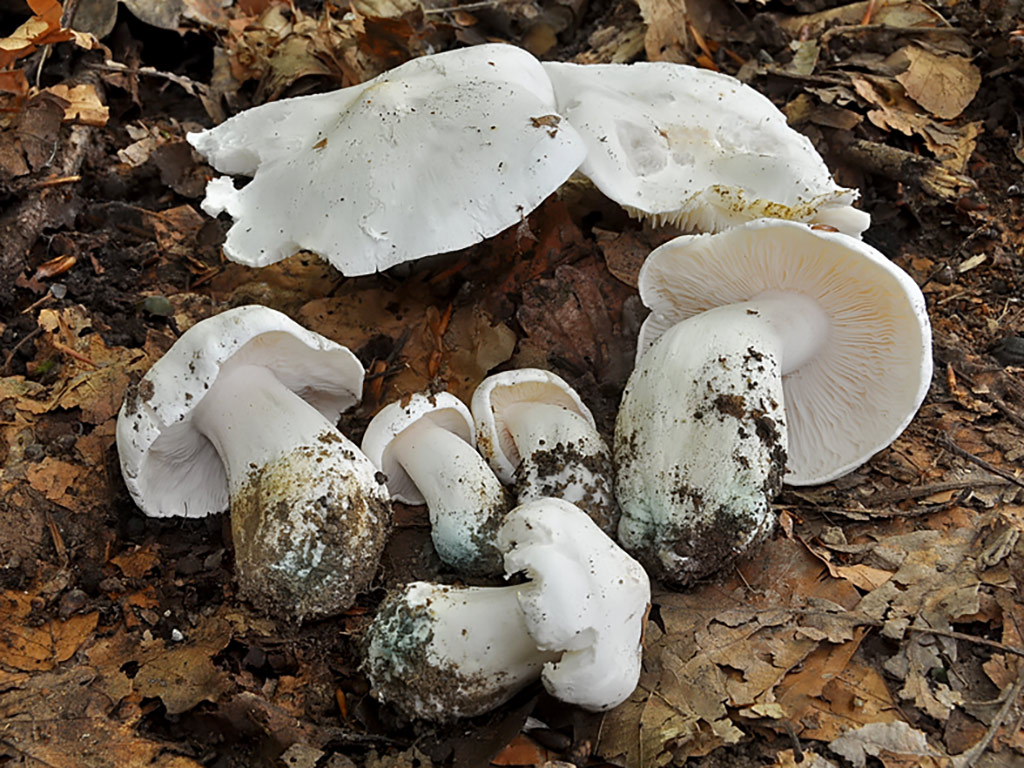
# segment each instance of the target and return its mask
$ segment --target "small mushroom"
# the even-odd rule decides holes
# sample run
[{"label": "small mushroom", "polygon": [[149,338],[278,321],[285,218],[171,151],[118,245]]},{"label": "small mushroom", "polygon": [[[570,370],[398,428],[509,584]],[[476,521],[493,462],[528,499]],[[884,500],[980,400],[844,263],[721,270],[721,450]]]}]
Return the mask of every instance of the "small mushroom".
[{"label": "small mushroom", "polygon": [[498,535],[509,576],[524,570],[530,581],[507,587],[454,587],[417,582],[388,597],[366,633],[366,669],[375,696],[411,717],[445,720],[476,715],[498,706],[539,676],[551,696],[596,712],[609,709],[624,701],[636,687],[640,671],[642,630],[651,596],[647,573],[575,506],[559,499],[543,499],[519,506],[509,514]]},{"label": "small mushroom", "polygon": [[766,536],[775,522],[769,505],[783,483],[806,485],[827,482],[856,468],[902,433],[925,396],[931,377],[930,328],[921,291],[908,275],[861,240],[794,222],[762,219],[716,235],[683,236],[661,246],[649,256],[639,276],[640,297],[653,311],[640,331],[637,364],[624,392],[615,430],[616,494],[622,509],[618,539],[656,576],[680,586],[712,571]]},{"label": "small mushroom", "polygon": [[146,515],[200,517],[229,509],[237,575],[241,594],[268,611],[298,618],[334,614],[347,609],[374,576],[391,521],[388,493],[370,461],[334,426],[339,414],[360,400],[364,368],[348,349],[305,329],[281,313],[262,306],[244,306],[224,312],[191,326],[126,395],[117,421],[117,443],[123,477],[134,501]]},{"label": "small mushroom", "polygon": [[610,450],[596,428],[593,415],[569,384],[551,372],[534,368],[523,368],[495,374],[485,379],[473,393],[471,408],[476,425],[478,447],[502,482],[513,483],[518,504],[550,496],[574,503],[588,513],[607,534],[614,535],[618,511],[611,485],[613,473]]},{"label": "small mushroom", "polygon": [[871,223],[868,214],[852,207],[858,192],[835,185],[827,166],[807,138],[789,127],[785,116],[765,97],[732,76],[671,62],[587,65],[545,61],[544,66],[553,83],[559,111],[582,136],[589,152],[580,169],[600,190],[634,216],[692,231],[712,232],[765,216],[829,225],[857,237]]},{"label": "small mushroom", "polygon": [[346,275],[364,275],[421,257],[466,247],[519,222],[576,171],[586,152],[581,138],[556,112],[551,84],[539,62],[525,51],[507,44],[487,44],[416,58],[365,83],[328,93],[287,99],[250,109],[205,132],[188,134],[188,141],[222,173],[254,176],[241,190],[226,178],[211,181],[203,207],[212,216],[226,210],[235,220],[223,248],[228,258],[252,266],[266,266],[305,248],[322,256]]},{"label": "small mushroom", "polygon": [[392,499],[414,505],[426,503],[430,514],[432,539],[440,559],[460,572],[479,575],[501,573],[502,557],[496,546],[497,531],[511,506],[504,487],[474,447],[475,431],[470,410],[454,395],[442,392],[433,395],[415,394],[404,400],[387,404],[371,421],[363,437],[362,449],[374,464],[385,473]]}]

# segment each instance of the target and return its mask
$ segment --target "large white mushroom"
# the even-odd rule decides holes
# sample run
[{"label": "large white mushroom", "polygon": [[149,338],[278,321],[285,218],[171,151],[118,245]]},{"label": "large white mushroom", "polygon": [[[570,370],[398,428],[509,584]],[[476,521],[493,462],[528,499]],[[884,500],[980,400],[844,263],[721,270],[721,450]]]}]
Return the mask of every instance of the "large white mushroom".
[{"label": "large white mushroom", "polygon": [[521,221],[577,169],[586,152],[582,139],[556,112],[551,84],[539,62],[525,51],[509,45],[488,44],[416,58],[365,83],[329,93],[284,100],[250,109],[205,132],[189,134],[188,139],[221,173],[254,176],[241,190],[225,177],[211,180],[203,207],[212,216],[226,210],[235,220],[223,248],[229,259],[261,267],[305,249],[321,255],[346,275],[368,274],[412,259],[466,247]]},{"label": "large white mushroom", "polygon": [[501,573],[502,557],[496,542],[497,531],[511,506],[504,487],[475,448],[475,429],[469,409],[453,394],[442,392],[430,395],[418,393],[387,405],[370,421],[362,441],[362,449],[375,465],[385,473],[391,498],[409,504],[426,504],[430,515],[432,540],[440,558],[460,572],[480,575]]},{"label": "large white mushroom", "polygon": [[930,328],[921,291],[907,274],[859,239],[793,222],[763,219],[714,235],[680,236],[650,254],[639,276],[640,297],[653,310],[639,333],[637,364],[623,394],[615,432],[616,494],[622,509],[619,541],[654,573],[669,583],[682,584],[716,569],[766,535],[775,523],[769,504],[783,482],[800,486],[827,482],[850,471],[892,442],[910,422],[927,392],[932,372]]},{"label": "large white mushroom", "polygon": [[374,575],[391,522],[388,493],[373,464],[334,426],[339,414],[360,400],[364,368],[348,349],[302,327],[279,312],[259,305],[232,309],[191,326],[126,395],[117,423],[117,443],[123,477],[134,501],[146,515],[200,517],[229,509],[240,593],[267,611],[297,617],[335,614],[348,608]]},{"label": "large white mushroom", "polygon": [[523,570],[529,581],[507,587],[456,587],[416,582],[387,598],[367,632],[365,667],[375,696],[411,717],[445,720],[476,715],[498,706],[539,676],[551,696],[594,711],[608,710],[625,700],[635,688],[640,674],[642,629],[650,599],[649,581],[644,569],[602,532],[584,512],[563,500],[545,499],[522,505],[509,514],[499,533],[499,544],[505,552],[505,569],[510,576]]},{"label": "large white mushroom", "polygon": [[574,503],[590,515],[606,533],[613,535],[619,516],[613,492],[611,453],[596,427],[593,415],[573,388],[556,374],[537,368],[522,368],[491,375],[482,381],[473,394],[471,408],[476,425],[478,447],[502,482],[512,483],[519,504],[550,496]]},{"label": "large white mushroom", "polygon": [[868,214],[852,207],[858,192],[838,186],[809,139],[789,127],[785,116],[764,96],[732,76],[670,62],[586,65],[545,61],[544,66],[553,83],[559,112],[584,137],[588,154],[580,169],[604,194],[626,208],[632,215],[691,231],[715,232],[763,216],[831,225],[851,235],[859,235],[871,223]]}]

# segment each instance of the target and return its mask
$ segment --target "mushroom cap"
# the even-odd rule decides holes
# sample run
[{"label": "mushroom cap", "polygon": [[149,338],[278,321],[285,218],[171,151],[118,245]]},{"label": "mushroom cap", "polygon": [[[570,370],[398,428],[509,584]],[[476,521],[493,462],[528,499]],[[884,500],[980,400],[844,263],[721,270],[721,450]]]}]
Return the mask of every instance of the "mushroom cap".
[{"label": "mushroom cap", "polygon": [[640,642],[650,598],[649,578],[643,568],[614,542],[581,509],[564,500],[549,498],[526,503],[510,512],[498,534],[499,546],[505,553],[505,566],[508,576],[524,570],[531,581],[519,590],[519,601],[528,631],[541,651],[563,651],[559,661],[546,663],[541,677],[547,690],[558,699],[594,710],[610,709],[625,700],[635,689],[639,676],[642,650]]},{"label": "mushroom cap", "polygon": [[387,483],[391,498],[407,504],[418,505],[425,503],[425,499],[408,473],[390,454],[391,443],[397,436],[422,419],[428,419],[433,424],[454,433],[472,446],[475,439],[473,419],[468,408],[455,396],[445,391],[430,395],[416,393],[403,400],[390,403],[378,412],[367,427],[361,445],[362,450],[387,477]]},{"label": "mushroom cap", "polygon": [[484,379],[474,392],[470,405],[476,427],[478,448],[487,459],[496,475],[505,483],[512,483],[517,467],[522,460],[511,433],[504,423],[503,409],[513,405],[535,402],[557,405],[579,414],[592,427],[596,428],[593,415],[572,387],[555,373],[535,368],[522,368],[494,374]]},{"label": "mushroom cap", "polygon": [[229,259],[253,266],[265,266],[305,249],[318,253],[347,275],[365,275],[413,259],[466,247],[521,221],[575,171],[587,151],[581,138],[555,111],[554,93],[542,66],[531,54],[509,45],[488,44],[417,58],[356,87],[264,105],[244,112],[209,130],[187,138],[221,172],[255,174],[242,190],[214,179],[203,208],[212,216],[226,210],[235,220],[223,248]]},{"label": "mushroom cap", "polygon": [[850,207],[859,194],[835,184],[827,167],[808,138],[789,127],[785,117],[765,96],[731,76],[671,62],[587,65],[545,61],[543,65],[554,86],[558,108],[587,144],[588,154],[580,169],[603,193],[635,215],[688,230],[716,231],[764,216],[828,224],[857,236],[871,223],[868,214]]},{"label": "mushroom cap", "polygon": [[150,517],[176,516],[201,517],[228,509],[228,484],[223,464],[212,443],[192,425],[193,411],[226,366],[258,364],[270,369],[283,384],[316,408],[333,427],[340,413],[360,401],[364,371],[358,359],[345,347],[300,326],[284,314],[263,306],[251,305],[231,309],[192,325],[126,395],[118,417],[116,438],[123,477],[134,502]]},{"label": "mushroom cap", "polygon": [[793,486],[826,483],[850,471],[891,443],[908,425],[926,395],[932,375],[931,332],[923,294],[910,276],[878,251],[855,237],[823,231],[802,223],[763,219],[714,235],[681,236],[652,251],[637,278],[642,301],[652,310],[638,337],[638,358],[663,332],[682,320],[714,307],[750,300],[764,291],[798,292],[814,299],[830,319],[829,336],[816,357],[782,377],[788,435],[788,459],[784,482]]}]

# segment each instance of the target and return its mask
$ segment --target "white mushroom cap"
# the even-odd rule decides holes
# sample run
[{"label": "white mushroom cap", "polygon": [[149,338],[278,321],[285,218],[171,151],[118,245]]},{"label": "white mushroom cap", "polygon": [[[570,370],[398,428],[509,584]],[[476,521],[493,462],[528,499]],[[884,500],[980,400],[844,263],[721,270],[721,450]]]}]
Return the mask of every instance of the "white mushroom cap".
[{"label": "white mushroom cap", "polygon": [[856,236],[870,225],[869,215],[851,207],[858,193],[837,185],[809,139],[788,127],[785,116],[764,96],[729,75],[669,62],[591,65],[548,62],[543,64],[554,86],[558,109],[587,142],[588,154],[580,169],[603,193],[635,215],[693,231],[716,231],[764,216],[828,224]]},{"label": "white mushroom cap", "polygon": [[887,446],[907,427],[927,393],[932,373],[931,332],[923,296],[912,278],[872,247],[847,235],[818,230],[801,223],[762,219],[716,235],[680,236],[651,253],[639,275],[640,297],[653,311],[642,327],[638,341],[638,359],[665,330],[687,318],[715,307],[744,302],[766,293],[800,293],[814,300],[828,319],[827,336],[817,353],[795,370],[784,370],[782,379],[788,435],[788,459],[784,482],[793,486],[825,483],[850,471]]},{"label": "white mushroom cap", "polygon": [[522,458],[513,435],[505,421],[504,414],[507,408],[523,404],[536,403],[558,406],[579,415],[591,429],[596,429],[593,415],[575,391],[556,374],[538,368],[523,368],[489,376],[475,389],[471,402],[471,408],[477,431],[477,444],[480,451],[487,459],[498,476],[504,483],[511,483]]},{"label": "white mushroom cap", "polygon": [[499,545],[505,552],[505,566],[508,576],[523,570],[531,580],[517,595],[530,634],[541,651],[562,651],[561,658],[544,666],[542,680],[549,693],[558,699],[595,711],[611,709],[629,697],[638,683],[642,655],[641,636],[650,601],[650,585],[645,569],[612,541],[584,512],[571,503],[557,499],[544,499],[522,504],[509,514],[498,535]]},{"label": "white mushroom cap", "polygon": [[307,401],[333,425],[340,413],[360,400],[364,373],[362,365],[348,349],[304,328],[280,312],[261,306],[244,306],[220,313],[191,327],[150,369],[135,388],[127,394],[117,422],[117,442],[123,476],[135,503],[150,517],[178,516],[199,517],[228,509],[228,483],[224,467],[212,443],[191,425],[193,411],[226,366],[255,365],[267,367],[281,383]]},{"label": "white mushroom cap", "polygon": [[223,247],[228,258],[251,266],[266,266],[305,248],[321,255],[347,275],[367,274],[427,255],[464,248],[521,221],[577,169],[586,152],[582,139],[556,112],[551,84],[539,62],[523,50],[507,45],[489,44],[417,58],[360,85],[329,93],[264,105],[242,113],[215,128],[187,138],[221,172],[255,174],[242,190],[214,179],[204,209],[213,216],[224,210],[236,219]]},{"label": "white mushroom cap", "polygon": [[395,438],[414,425],[426,420],[432,424],[454,434],[470,446],[474,445],[475,435],[473,419],[467,406],[455,396],[446,391],[428,395],[417,393],[403,400],[390,403],[378,412],[367,427],[361,445],[362,450],[378,468],[385,473],[391,498],[410,505],[420,505],[426,503],[425,498],[407,471],[391,454],[391,445]]}]

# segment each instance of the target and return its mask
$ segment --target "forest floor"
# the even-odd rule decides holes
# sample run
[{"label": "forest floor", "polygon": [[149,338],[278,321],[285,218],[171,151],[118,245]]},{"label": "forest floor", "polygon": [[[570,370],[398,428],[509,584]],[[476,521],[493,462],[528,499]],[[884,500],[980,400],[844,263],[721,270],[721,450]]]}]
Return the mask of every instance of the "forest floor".
[{"label": "forest floor", "polygon": [[[440,7],[409,0],[353,0],[351,13],[333,3],[187,0],[33,0],[0,6],[0,766],[391,768],[438,765],[949,766],[1024,766],[1024,472],[1024,6],[1017,0],[859,2],[835,7],[829,0],[591,0],[509,0]],[[414,579],[448,578],[433,552],[423,509],[396,504],[395,529],[373,589],[342,617],[297,625],[265,616],[236,596],[228,518],[148,519],[134,506],[121,478],[113,434],[123,394],[189,325],[233,305],[264,303],[354,350],[369,372],[363,400],[340,424],[355,441],[382,404],[432,386],[466,397],[489,370],[530,365],[552,369],[575,385],[609,438],[642,316],[634,281],[642,256],[673,233],[640,226],[592,189],[571,184],[513,229],[469,249],[370,277],[346,278],[308,253],[260,270],[229,263],[220,252],[227,224],[198,209],[211,170],[184,140],[185,134],[267,100],[352,85],[422,53],[500,39],[521,45],[542,58],[586,63],[667,60],[721,69],[768,95],[817,146],[842,184],[858,188],[874,222],[864,238],[908,272],[924,291],[933,328],[935,376],[923,407],[904,434],[861,468],[827,486],[786,489],[776,502],[779,530],[755,554],[684,593],[655,589],[639,688],[627,702],[603,716],[557,705],[537,685],[489,715],[445,726],[409,723],[375,701],[360,667],[360,639],[387,589]]]}]

